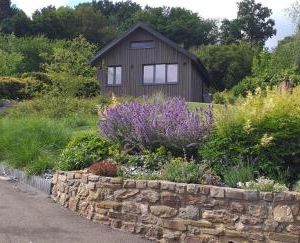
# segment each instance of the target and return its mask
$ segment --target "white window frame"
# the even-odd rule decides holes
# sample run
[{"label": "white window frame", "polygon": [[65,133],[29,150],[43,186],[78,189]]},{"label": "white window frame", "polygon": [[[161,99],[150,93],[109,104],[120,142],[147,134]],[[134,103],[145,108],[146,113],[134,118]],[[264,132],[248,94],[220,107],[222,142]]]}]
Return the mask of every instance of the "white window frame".
[{"label": "white window frame", "polygon": [[[107,69],[107,86],[120,86],[122,83],[122,77],[123,73],[122,66],[108,66]],[[112,83],[110,82],[109,84],[109,69],[113,69],[113,75],[112,73],[113,78]],[[120,72],[120,75],[117,75],[117,74],[117,68]],[[117,76],[121,79],[119,79],[117,81]]]},{"label": "white window frame", "polygon": [[[143,84],[146,85],[155,85],[172,84],[177,84],[179,80],[179,68],[178,70],[179,65],[176,63],[170,63],[166,64],[162,63],[163,64],[147,64],[143,65]],[[160,66],[163,65],[165,66],[165,78],[164,82],[158,82],[156,72],[157,66]],[[145,71],[145,67],[150,67],[150,65],[153,69],[153,74],[152,76],[153,80],[150,84],[150,82],[145,82],[145,74],[144,76]],[[177,68],[176,72],[177,70],[176,76],[176,80],[170,80],[168,70],[170,66],[175,66],[175,64]]]}]

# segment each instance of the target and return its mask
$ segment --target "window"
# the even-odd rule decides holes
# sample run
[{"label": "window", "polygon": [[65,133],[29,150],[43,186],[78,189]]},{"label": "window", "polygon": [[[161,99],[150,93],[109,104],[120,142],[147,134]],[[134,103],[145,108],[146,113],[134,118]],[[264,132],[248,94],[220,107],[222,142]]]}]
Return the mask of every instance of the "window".
[{"label": "window", "polygon": [[162,64],[163,65],[156,65],[155,68],[155,83],[164,84],[166,81],[166,65]]},{"label": "window", "polygon": [[152,40],[148,40],[150,41],[135,41],[130,43],[130,48],[135,49],[143,49],[154,48],[155,44],[156,43]]},{"label": "window", "polygon": [[155,65],[144,65],[143,76],[143,80],[144,84],[160,84],[173,83],[177,83],[178,81],[178,64],[159,64]]},{"label": "window", "polygon": [[114,66],[112,67],[108,67],[108,71],[107,82],[108,85],[121,85],[122,81],[122,67],[120,66]]},{"label": "window", "polygon": [[146,84],[150,84],[154,83],[154,65],[146,65],[148,66],[144,66],[144,83]]},{"label": "window", "polygon": [[176,64],[169,64],[171,65],[167,65],[167,82],[170,83],[177,83],[178,81],[178,65]]}]

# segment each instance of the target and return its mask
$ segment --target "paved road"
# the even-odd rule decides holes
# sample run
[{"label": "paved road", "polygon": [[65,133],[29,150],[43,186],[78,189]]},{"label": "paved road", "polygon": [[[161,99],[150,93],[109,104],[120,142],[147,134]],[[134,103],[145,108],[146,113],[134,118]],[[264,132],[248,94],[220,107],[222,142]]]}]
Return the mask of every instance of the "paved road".
[{"label": "paved road", "polygon": [[0,242],[3,243],[127,243],[143,243],[148,242],[137,236],[112,230],[106,226],[94,223],[81,217],[66,209],[54,203],[45,195],[31,191],[19,185],[10,182],[0,181]]}]

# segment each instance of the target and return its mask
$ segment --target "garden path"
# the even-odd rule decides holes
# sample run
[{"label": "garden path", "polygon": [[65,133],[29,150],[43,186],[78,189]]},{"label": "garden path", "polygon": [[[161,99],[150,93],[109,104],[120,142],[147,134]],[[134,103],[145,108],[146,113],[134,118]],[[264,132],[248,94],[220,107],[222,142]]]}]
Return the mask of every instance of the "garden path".
[{"label": "garden path", "polygon": [[78,216],[72,212],[52,202],[48,196],[37,192],[24,187],[19,184],[1,180],[0,181],[0,243],[7,243],[66,243],[146,243],[147,241],[136,236],[113,230],[106,226],[94,223]]}]

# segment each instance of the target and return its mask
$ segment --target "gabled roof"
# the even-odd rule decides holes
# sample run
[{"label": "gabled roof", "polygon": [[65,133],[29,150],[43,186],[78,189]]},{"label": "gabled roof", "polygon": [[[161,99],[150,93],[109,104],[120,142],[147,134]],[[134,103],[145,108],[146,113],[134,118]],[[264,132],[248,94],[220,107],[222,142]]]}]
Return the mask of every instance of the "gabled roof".
[{"label": "gabled roof", "polygon": [[89,63],[92,65],[96,65],[99,59],[114,47],[131,34],[137,30],[140,29],[144,30],[155,36],[155,37],[164,42],[175,49],[179,52],[188,57],[192,60],[196,67],[202,74],[206,80],[205,81],[209,82],[209,75],[206,69],[198,57],[181,47],[174,42],[163,35],[146,24],[144,23],[139,23],[133,26],[133,27],[111,42],[98,52],[93,59],[91,59]]}]

